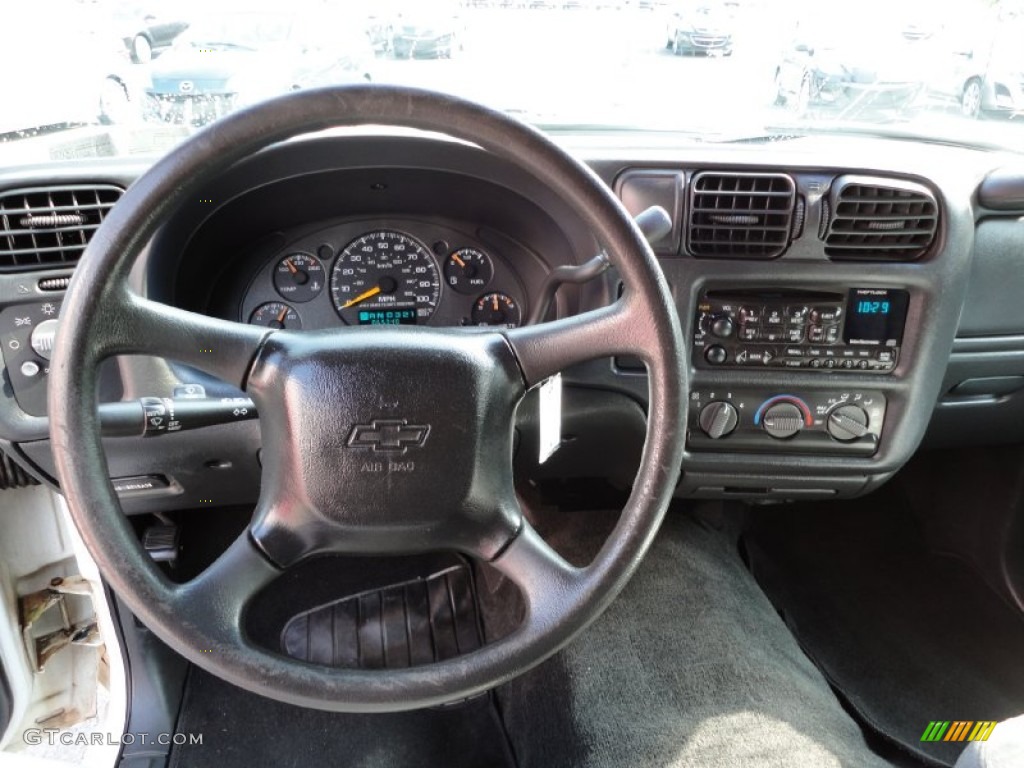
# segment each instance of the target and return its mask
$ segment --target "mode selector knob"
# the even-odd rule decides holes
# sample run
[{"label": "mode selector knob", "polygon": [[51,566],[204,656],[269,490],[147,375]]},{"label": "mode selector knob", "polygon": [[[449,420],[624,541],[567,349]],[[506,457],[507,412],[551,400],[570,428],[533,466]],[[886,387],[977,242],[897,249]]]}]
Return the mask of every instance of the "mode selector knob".
[{"label": "mode selector knob", "polygon": [[58,323],[57,319],[50,319],[41,323],[33,329],[30,339],[30,344],[34,351],[41,357],[47,360],[51,359]]},{"label": "mode selector knob", "polygon": [[870,420],[868,415],[860,406],[849,404],[840,406],[831,411],[828,417],[826,427],[828,432],[834,439],[845,442],[856,440],[862,437],[868,433]]},{"label": "mode selector knob", "polygon": [[701,430],[712,439],[719,439],[733,432],[738,422],[738,414],[736,408],[730,403],[722,401],[717,401],[706,404],[700,412],[698,420]]},{"label": "mode selector knob", "polygon": [[782,402],[770,406],[764,413],[762,419],[763,427],[768,434],[777,439],[786,439],[798,433],[804,425],[804,419],[802,411],[795,404],[788,402]]}]

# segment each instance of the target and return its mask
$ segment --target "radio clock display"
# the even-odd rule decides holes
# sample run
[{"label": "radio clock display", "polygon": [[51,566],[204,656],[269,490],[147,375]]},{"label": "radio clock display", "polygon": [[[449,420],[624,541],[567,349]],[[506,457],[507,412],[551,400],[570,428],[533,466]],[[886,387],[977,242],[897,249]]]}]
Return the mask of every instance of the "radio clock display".
[{"label": "radio clock display", "polygon": [[877,289],[857,288],[850,290],[847,303],[848,311],[843,336],[846,343],[851,345],[896,347],[901,343],[909,300],[909,295],[907,291],[895,289]]},{"label": "radio clock display", "polygon": [[856,307],[855,312],[862,315],[889,314],[891,306],[891,302],[887,301],[877,301],[863,300],[858,302]]}]

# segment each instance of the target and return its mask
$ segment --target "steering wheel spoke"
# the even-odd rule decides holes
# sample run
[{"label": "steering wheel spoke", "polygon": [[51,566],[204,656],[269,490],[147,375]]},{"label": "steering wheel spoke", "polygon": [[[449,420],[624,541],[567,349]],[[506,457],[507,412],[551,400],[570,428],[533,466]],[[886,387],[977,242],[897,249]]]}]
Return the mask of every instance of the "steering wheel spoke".
[{"label": "steering wheel spoke", "polygon": [[567,605],[577,598],[586,576],[586,570],[572,566],[547,543],[530,523],[523,518],[522,526],[517,534],[491,564],[518,586],[526,600],[528,609],[526,621],[530,629],[539,629],[554,622]]},{"label": "steering wheel spoke", "polygon": [[125,290],[122,300],[106,310],[112,317],[101,325],[102,331],[97,347],[101,355],[134,354],[158,355],[199,369],[238,387],[243,388],[260,347],[270,331],[263,328],[201,315],[147,299]]},{"label": "steering wheel spoke", "polygon": [[650,347],[650,337],[645,333],[647,321],[639,320],[641,313],[635,309],[637,305],[624,298],[609,306],[570,317],[544,323],[508,330],[505,335],[519,363],[528,386],[532,386],[575,364],[599,358],[623,354],[646,356],[646,352]]},{"label": "steering wheel spoke", "polygon": [[194,617],[206,627],[212,644],[242,643],[244,636],[242,625],[244,611],[251,598],[281,573],[263,554],[253,542],[248,530],[241,535],[209,566],[200,574],[190,581],[175,587],[172,600],[180,617]]}]

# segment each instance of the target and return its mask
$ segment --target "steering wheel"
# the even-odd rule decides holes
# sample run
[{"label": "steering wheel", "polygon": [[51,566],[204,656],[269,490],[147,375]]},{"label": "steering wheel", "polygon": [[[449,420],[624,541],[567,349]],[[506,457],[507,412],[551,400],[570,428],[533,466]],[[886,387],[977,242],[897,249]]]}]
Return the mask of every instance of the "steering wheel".
[{"label": "steering wheel", "polygon": [[[554,653],[600,614],[628,580],[655,535],[680,473],[685,389],[682,335],[670,291],[651,249],[630,217],[599,178],[533,128],[479,105],[429,91],[366,85],[295,92],[229,116],[183,142],[129,188],[93,237],[68,291],[50,373],[49,409],[58,476],[75,522],[105,579],[144,624],[187,659],[224,680],[279,701],[325,710],[359,712],[408,710],[465,698],[511,679]],[[628,288],[613,305],[556,321],[507,330],[357,327],[317,332],[275,331],[195,314],[147,299],[129,288],[128,272],[157,229],[182,202],[201,196],[203,185],[233,164],[272,144],[324,128],[367,124],[401,126],[448,134],[517,164],[572,205],[606,249]],[[121,353],[161,356],[202,370],[244,389],[258,406],[262,437],[262,485],[248,529],[203,573],[180,585],[165,577],[142,549],[109,482],[96,409],[98,364]],[[285,569],[316,553],[374,555],[415,553],[451,549],[487,562],[516,584],[525,599],[525,617],[512,634],[465,655],[425,666],[379,670],[329,668],[292,659],[253,644],[244,631],[244,612],[251,598]],[[649,415],[641,465],[621,519],[590,566],[569,566],[532,528],[517,504],[512,478],[514,411],[528,390],[568,366],[590,359],[628,354],[642,358],[649,372]],[[378,419],[409,425],[402,472],[376,471],[355,430]]]}]

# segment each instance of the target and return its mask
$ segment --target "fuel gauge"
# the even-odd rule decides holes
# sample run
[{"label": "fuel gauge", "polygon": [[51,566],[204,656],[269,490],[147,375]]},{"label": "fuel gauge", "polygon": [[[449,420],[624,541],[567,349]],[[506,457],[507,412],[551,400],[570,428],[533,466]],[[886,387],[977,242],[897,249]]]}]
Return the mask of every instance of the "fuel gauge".
[{"label": "fuel gauge", "polygon": [[493,266],[489,257],[481,251],[471,248],[463,248],[453,252],[446,261],[444,267],[444,277],[447,284],[459,293],[472,294],[477,292],[487,286],[493,276]]},{"label": "fuel gauge", "polygon": [[521,314],[519,306],[511,297],[504,293],[498,292],[491,292],[483,296],[474,304],[471,315],[473,325],[500,326],[511,328],[518,326],[521,321]]},{"label": "fuel gauge", "polygon": [[249,324],[278,329],[285,329],[298,330],[302,328],[301,320],[295,309],[284,302],[268,302],[257,307],[250,316]]}]

